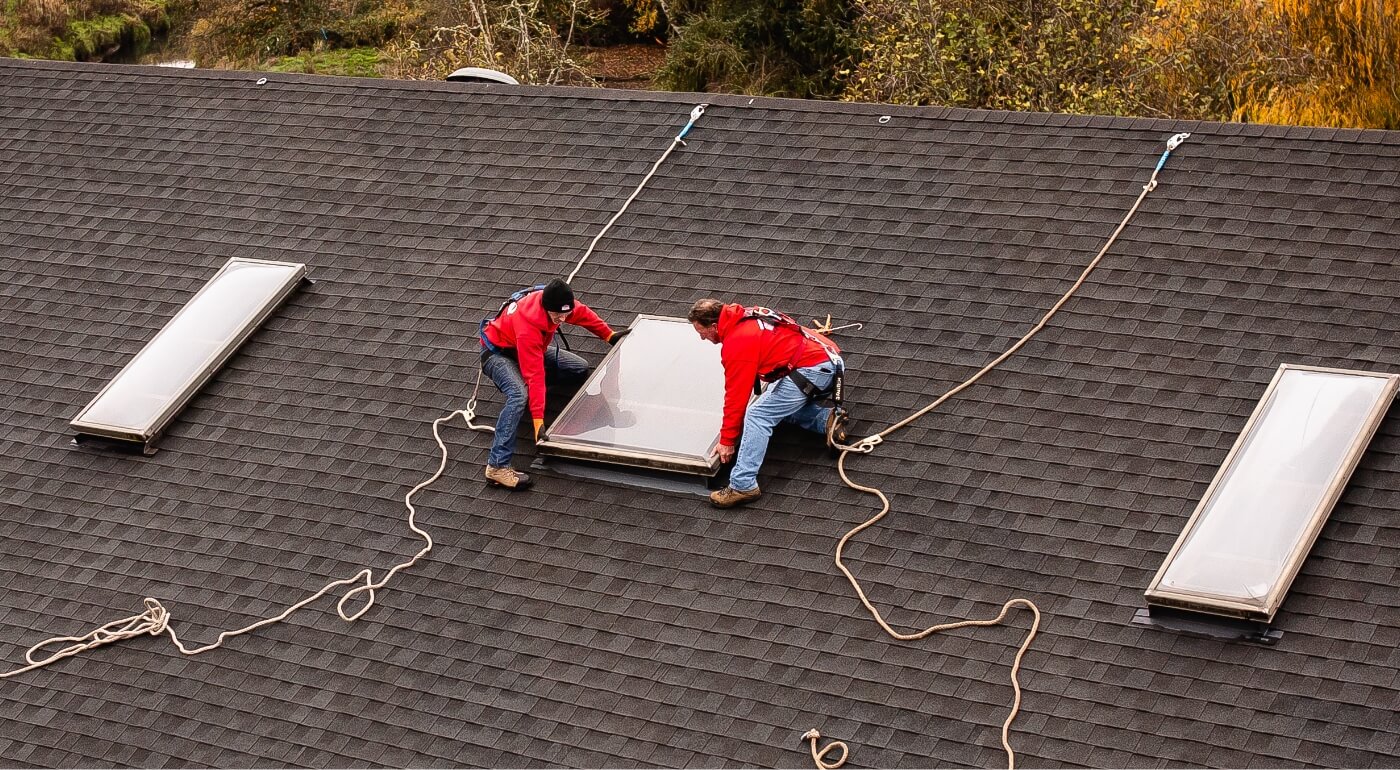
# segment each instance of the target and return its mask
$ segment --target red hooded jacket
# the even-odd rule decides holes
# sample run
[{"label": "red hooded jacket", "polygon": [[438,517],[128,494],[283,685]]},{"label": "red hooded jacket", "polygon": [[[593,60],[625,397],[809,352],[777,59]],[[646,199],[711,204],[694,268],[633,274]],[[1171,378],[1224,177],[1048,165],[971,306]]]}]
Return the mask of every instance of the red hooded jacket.
[{"label": "red hooded jacket", "polygon": [[[717,325],[717,336],[721,346],[721,359],[725,373],[725,395],[720,440],[721,446],[737,446],[747,406],[756,379],[783,367],[800,368],[818,365],[829,360],[828,354],[821,344],[789,326],[776,324],[760,319],[742,320],[746,308],[738,304],[727,304],[722,308]],[[840,349],[825,336],[812,332],[838,353]]]},{"label": "red hooded jacket", "polygon": [[[543,291],[535,291],[502,310],[498,316],[485,326],[485,335],[492,345],[502,349],[514,349],[523,378],[527,386],[529,410],[533,419],[543,419],[546,400],[544,354],[559,326],[551,322],[541,303]],[[575,301],[574,307],[564,321],[584,328],[606,341],[614,332],[597,314],[581,302]]]}]

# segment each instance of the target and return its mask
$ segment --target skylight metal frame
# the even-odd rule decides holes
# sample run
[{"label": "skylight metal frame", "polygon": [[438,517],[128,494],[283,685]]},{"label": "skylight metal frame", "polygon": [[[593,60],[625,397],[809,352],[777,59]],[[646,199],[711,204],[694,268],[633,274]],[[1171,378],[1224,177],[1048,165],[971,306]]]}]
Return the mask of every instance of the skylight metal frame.
[{"label": "skylight metal frame", "polygon": [[[1363,371],[1282,363],[1182,531],[1149,584],[1145,596],[1149,605],[1181,609],[1213,615],[1271,623],[1329,516],[1400,388],[1400,375]],[[1272,587],[1263,599],[1262,606],[1204,592],[1178,591],[1162,587],[1162,581],[1220,491],[1234,464],[1249,443],[1254,431],[1263,421],[1285,376],[1291,371],[1312,372],[1374,378],[1385,380],[1379,396],[1373,404],[1349,444],[1318,503],[1314,508]]]},{"label": "skylight metal frame", "polygon": [[[551,436],[547,428],[537,446],[542,453],[568,458],[653,469],[712,478],[718,471],[721,464],[717,456],[711,455],[704,461],[697,461],[687,456],[659,451],[647,452],[576,442]],[[580,388],[579,394],[586,392],[591,384],[606,371],[613,358],[620,355],[622,345],[626,345],[629,338],[623,338],[618,345],[611,348]],[[645,320],[688,323],[684,319],[662,315],[639,314],[634,322]],[[578,403],[578,394],[564,408],[555,422],[562,421]]]},{"label": "skylight metal frame", "polygon": [[[152,444],[194,396],[306,279],[306,264],[234,257],[229,259],[119,372],[88,403],[70,422],[70,427],[81,436],[93,436],[138,444],[148,453],[152,452]],[[210,353],[179,385],[171,397],[151,418],[140,424],[119,425],[84,418],[122,381],[123,376],[134,370],[149,351],[158,351],[163,340],[173,336],[182,319],[201,297],[211,292],[225,274],[239,265],[266,265],[290,268],[290,272],[281,283],[243,318],[236,332]]]}]

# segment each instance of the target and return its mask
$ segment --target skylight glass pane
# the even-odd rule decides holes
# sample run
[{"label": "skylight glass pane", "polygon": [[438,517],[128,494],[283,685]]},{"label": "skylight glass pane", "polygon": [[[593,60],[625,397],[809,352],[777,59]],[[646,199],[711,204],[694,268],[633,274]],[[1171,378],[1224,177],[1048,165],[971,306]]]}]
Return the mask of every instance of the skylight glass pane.
[{"label": "skylight glass pane", "polygon": [[1281,369],[1148,592],[1149,601],[1270,620],[1396,391],[1396,376],[1286,366]]},{"label": "skylight glass pane", "polygon": [[306,272],[303,264],[231,259],[161,330],[70,423],[79,432],[137,441],[149,441],[237,348],[296,285]]},{"label": "skylight glass pane", "polygon": [[592,374],[589,380],[547,431],[547,440],[540,445],[544,452],[710,474],[718,465],[709,455],[718,441],[725,383],[717,345],[702,340],[686,320],[643,315]]}]

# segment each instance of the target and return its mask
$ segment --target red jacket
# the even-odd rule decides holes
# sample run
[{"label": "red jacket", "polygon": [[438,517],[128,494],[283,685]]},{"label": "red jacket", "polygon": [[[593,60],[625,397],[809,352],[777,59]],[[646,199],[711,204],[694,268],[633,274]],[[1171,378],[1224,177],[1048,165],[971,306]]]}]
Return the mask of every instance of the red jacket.
[{"label": "red jacket", "polygon": [[[505,309],[485,326],[485,334],[493,346],[503,349],[514,349],[519,367],[527,387],[530,413],[533,419],[543,419],[546,399],[544,354],[559,326],[552,323],[541,305],[542,291],[534,291]],[[614,332],[596,313],[577,300],[564,322],[581,326],[606,341]]]},{"label": "red jacket", "polygon": [[[781,367],[802,368],[821,364],[829,360],[828,352],[817,341],[807,338],[798,330],[758,319],[741,320],[746,308],[738,304],[726,304],[721,312],[717,324],[717,336],[721,345],[721,359],[725,373],[725,393],[720,445],[737,446],[746,410],[756,379]],[[839,352],[839,348],[826,337],[812,332],[817,337],[827,342],[833,351]]]}]

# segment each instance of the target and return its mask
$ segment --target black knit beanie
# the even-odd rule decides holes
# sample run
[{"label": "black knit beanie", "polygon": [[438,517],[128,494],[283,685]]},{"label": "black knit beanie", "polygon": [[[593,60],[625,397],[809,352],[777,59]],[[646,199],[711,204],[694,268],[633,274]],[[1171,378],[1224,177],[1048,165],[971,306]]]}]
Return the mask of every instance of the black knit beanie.
[{"label": "black knit beanie", "polygon": [[574,307],[574,296],[569,284],[561,279],[556,278],[547,283],[542,292],[541,304],[546,311],[553,312],[570,312]]}]

